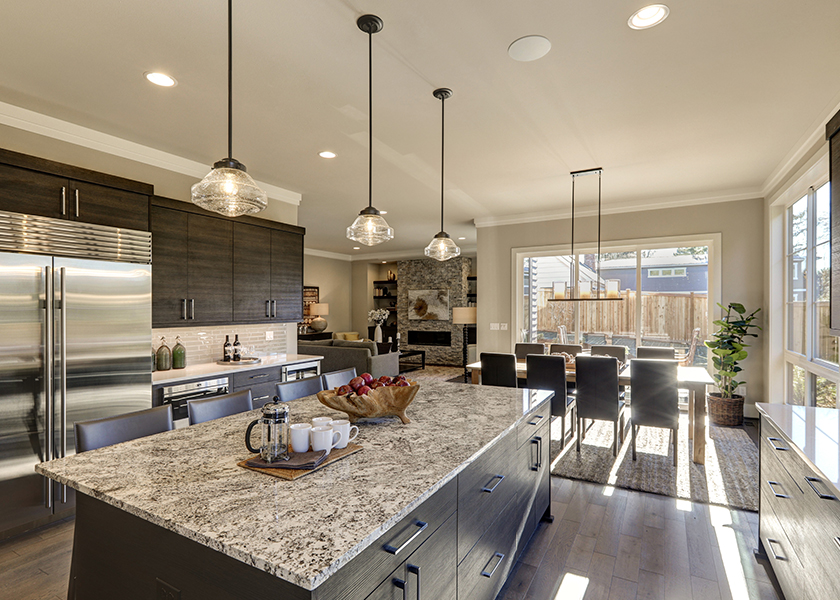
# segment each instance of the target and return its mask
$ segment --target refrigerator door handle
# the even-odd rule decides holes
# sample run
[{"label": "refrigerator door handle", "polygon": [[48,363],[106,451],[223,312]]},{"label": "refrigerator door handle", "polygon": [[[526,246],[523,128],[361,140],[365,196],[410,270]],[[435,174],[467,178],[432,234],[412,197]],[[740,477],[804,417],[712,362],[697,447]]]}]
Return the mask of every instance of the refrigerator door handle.
[{"label": "refrigerator door handle", "polygon": [[[54,286],[52,268],[48,266],[43,268],[45,280],[45,300],[43,369],[45,396],[46,426],[45,431],[46,451],[45,460],[53,460],[54,447],[54,397],[53,393],[54,389],[53,371],[54,365],[54,334],[53,330],[54,318]],[[53,509],[54,483],[52,479],[47,478],[47,490],[45,508]]]},{"label": "refrigerator door handle", "polygon": [[[67,454],[67,315],[66,286],[66,267],[61,267],[59,271],[60,305],[59,329],[60,393],[60,414],[59,435],[60,439],[59,458],[64,458]],[[67,503],[67,486],[61,484],[61,503]]]}]

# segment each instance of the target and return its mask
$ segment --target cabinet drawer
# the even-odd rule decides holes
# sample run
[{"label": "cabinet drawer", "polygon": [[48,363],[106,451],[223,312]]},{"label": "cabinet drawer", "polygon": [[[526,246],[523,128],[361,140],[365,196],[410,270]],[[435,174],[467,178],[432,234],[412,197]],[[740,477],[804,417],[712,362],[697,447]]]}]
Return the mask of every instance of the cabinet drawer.
[{"label": "cabinet drawer", "polygon": [[551,418],[551,407],[549,402],[545,402],[527,416],[523,420],[517,427],[516,437],[517,439],[517,447],[521,447],[522,445],[530,440],[532,436],[536,435],[540,428],[548,423]]},{"label": "cabinet drawer", "polygon": [[258,369],[245,371],[233,374],[233,389],[236,390],[247,388],[252,388],[257,385],[269,383],[274,384],[282,382],[282,372],[280,366],[267,369]]},{"label": "cabinet drawer", "polygon": [[806,584],[803,580],[805,573],[791,543],[772,509],[762,506],[760,518],[760,532],[761,540],[770,563],[782,589],[786,596],[790,598],[796,598],[801,585]]},{"label": "cabinet drawer", "polygon": [[443,524],[456,511],[457,483],[453,479],[397,524],[381,536],[379,540],[364,550],[350,562],[316,589],[313,598],[319,600],[338,598],[365,598],[372,592]]},{"label": "cabinet drawer", "polygon": [[458,476],[458,561],[461,562],[500,512],[508,503],[521,485],[520,467],[515,455],[515,436],[512,432],[499,441]]},{"label": "cabinet drawer", "polygon": [[528,515],[520,515],[520,504],[515,496],[498,514],[496,519],[459,565],[458,570],[458,597],[473,600],[493,600],[496,596],[507,578],[514,563],[516,551],[516,533]]}]

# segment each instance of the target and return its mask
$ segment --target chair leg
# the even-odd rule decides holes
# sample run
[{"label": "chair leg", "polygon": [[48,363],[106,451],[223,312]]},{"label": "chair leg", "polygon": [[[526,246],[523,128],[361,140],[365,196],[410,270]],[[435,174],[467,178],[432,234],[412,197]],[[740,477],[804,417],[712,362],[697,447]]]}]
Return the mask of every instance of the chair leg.
[{"label": "chair leg", "polygon": [[565,445],[565,415],[561,415],[561,438],[560,442],[561,450],[564,449]]},{"label": "chair leg", "polygon": [[577,436],[576,441],[576,449],[578,453],[580,453],[581,447],[581,440],[582,436],[580,434],[582,432],[581,425],[579,417],[577,420],[577,424],[579,435]]},{"label": "chair leg", "polygon": [[673,451],[674,455],[673,462],[676,468],[678,461],[678,429],[673,429]]},{"label": "chair leg", "polygon": [[614,435],[613,452],[613,456],[616,457],[618,452],[619,440],[619,422],[620,418],[614,422]]},{"label": "chair leg", "polygon": [[623,445],[625,438],[625,420],[626,414],[627,413],[623,412],[619,415],[620,423],[620,436],[621,442]]},{"label": "chair leg", "polygon": [[636,461],[637,456],[636,455],[636,427],[633,423],[631,418],[630,425],[632,440],[632,461]]},{"label": "chair leg", "polygon": [[586,426],[586,420],[584,419],[579,419],[578,422],[579,435],[578,436],[581,440],[585,440]]}]

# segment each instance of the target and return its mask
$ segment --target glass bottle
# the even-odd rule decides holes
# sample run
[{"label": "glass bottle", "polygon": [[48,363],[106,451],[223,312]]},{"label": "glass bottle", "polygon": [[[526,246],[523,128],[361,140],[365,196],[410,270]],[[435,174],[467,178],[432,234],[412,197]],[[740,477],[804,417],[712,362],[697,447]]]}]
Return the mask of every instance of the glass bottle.
[{"label": "glass bottle", "polygon": [[238,334],[235,334],[235,340],[233,346],[233,361],[237,362],[241,360],[241,344],[238,338]]},{"label": "glass bottle", "polygon": [[223,362],[230,362],[233,357],[233,347],[229,339],[229,335],[226,335],[226,338],[223,349]]},{"label": "glass bottle", "polygon": [[176,336],[176,343],[172,350],[172,365],[173,369],[184,369],[186,365],[186,349],[181,341],[180,336]]},{"label": "glass bottle", "polygon": [[166,344],[165,336],[161,336],[161,344],[158,349],[156,355],[156,369],[159,371],[164,371],[172,369],[172,356],[170,348]]}]

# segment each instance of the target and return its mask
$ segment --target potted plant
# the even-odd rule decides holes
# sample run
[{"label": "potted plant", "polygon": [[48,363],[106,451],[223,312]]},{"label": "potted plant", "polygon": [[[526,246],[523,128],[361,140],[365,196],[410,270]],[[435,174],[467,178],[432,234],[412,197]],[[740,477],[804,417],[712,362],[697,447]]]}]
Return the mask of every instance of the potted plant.
[{"label": "potted plant", "polygon": [[738,303],[731,303],[726,307],[718,303],[721,309],[727,310],[724,318],[712,322],[719,328],[713,335],[713,340],[703,342],[712,352],[713,375],[719,392],[707,394],[711,420],[715,425],[734,426],[743,424],[743,396],[735,394],[736,388],[744,383],[735,379],[742,370],[738,363],[746,358],[748,345],[743,341],[747,337],[757,337],[757,333],[750,333],[751,329],[762,329],[753,323],[760,308],[748,314],[744,306]]},{"label": "potted plant", "polygon": [[386,309],[381,308],[377,309],[369,310],[369,320],[374,322],[376,326],[374,333],[374,341],[378,342],[382,342],[382,332],[381,327],[385,322],[389,315],[389,311]]}]

